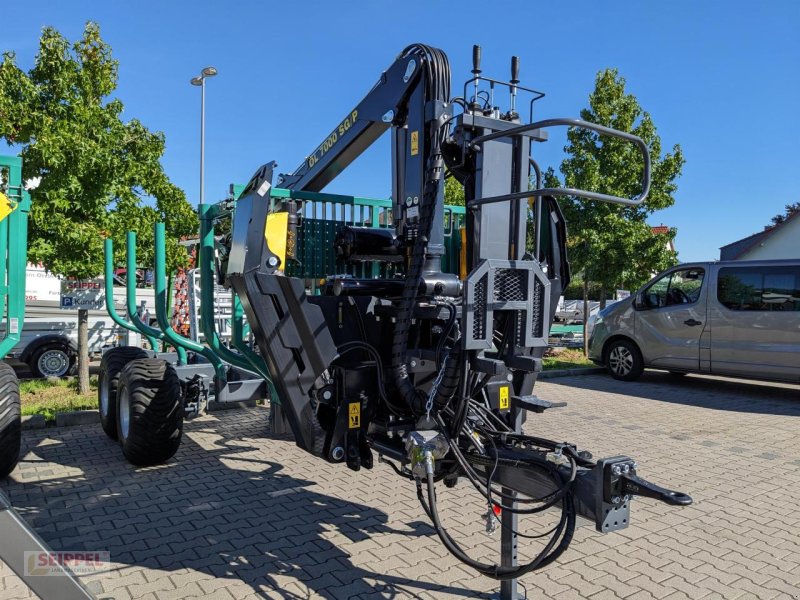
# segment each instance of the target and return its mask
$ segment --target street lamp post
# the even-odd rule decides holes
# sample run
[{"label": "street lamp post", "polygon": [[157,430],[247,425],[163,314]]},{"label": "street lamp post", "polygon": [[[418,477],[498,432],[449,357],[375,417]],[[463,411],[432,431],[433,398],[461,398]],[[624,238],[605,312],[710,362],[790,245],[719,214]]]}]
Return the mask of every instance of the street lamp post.
[{"label": "street lamp post", "polygon": [[204,117],[205,109],[205,82],[206,78],[212,77],[217,75],[217,68],[209,66],[201,71],[200,75],[191,79],[190,84],[201,87],[201,102],[200,125],[200,179],[199,202],[201,206],[204,204],[204,157],[205,135],[205,121]]}]

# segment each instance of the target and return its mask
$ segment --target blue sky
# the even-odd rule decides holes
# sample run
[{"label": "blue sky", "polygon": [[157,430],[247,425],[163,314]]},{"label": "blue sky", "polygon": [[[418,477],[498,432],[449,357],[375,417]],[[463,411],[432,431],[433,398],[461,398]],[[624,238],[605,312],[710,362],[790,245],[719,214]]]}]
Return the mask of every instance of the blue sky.
[{"label": "blue sky", "polygon": [[[507,79],[510,55],[520,55],[522,83],[548,93],[538,104],[537,117],[576,116],[586,104],[597,70],[616,66],[644,108],[652,114],[666,149],[679,142],[687,159],[674,207],[655,214],[650,221],[678,227],[677,247],[681,261],[717,259],[718,247],[760,230],[786,203],[798,201],[800,121],[796,116],[800,85],[800,2],[679,1],[665,2],[610,1],[451,3],[435,1],[305,2],[45,2],[7,2],[0,14],[0,49],[16,51],[19,64],[27,69],[33,61],[41,28],[51,24],[72,40],[79,36],[86,20],[96,20],[120,63],[118,97],[124,101],[126,115],[166,134],[167,148],[163,163],[170,177],[195,201],[198,193],[199,91],[188,82],[203,66],[214,65],[220,73],[207,87],[206,200],[224,198],[229,182],[245,182],[260,164],[275,159],[282,171],[292,172],[363,96],[404,45],[418,41],[444,49],[450,57],[456,90],[469,75],[472,43],[483,45],[485,74]],[[327,188],[331,192],[383,197],[390,193],[390,156],[388,142],[384,138]],[[562,157],[563,135],[553,135],[549,143],[537,146],[540,163],[557,165]]]}]

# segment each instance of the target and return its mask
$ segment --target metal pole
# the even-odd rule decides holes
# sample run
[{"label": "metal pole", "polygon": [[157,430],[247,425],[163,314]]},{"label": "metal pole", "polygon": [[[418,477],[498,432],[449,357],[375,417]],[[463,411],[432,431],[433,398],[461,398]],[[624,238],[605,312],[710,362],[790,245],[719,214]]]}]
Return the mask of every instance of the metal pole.
[{"label": "metal pole", "polygon": [[204,117],[205,107],[205,84],[206,76],[201,76],[201,104],[200,127],[200,180],[199,203],[201,207],[204,203],[204,156],[205,134],[205,121]]},{"label": "metal pole", "polygon": [[[501,514],[501,565],[505,567],[516,567],[518,563],[518,538],[516,534],[518,527],[518,514],[504,510]],[[501,581],[500,600],[520,600],[517,578]],[[520,409],[512,406],[509,417],[515,433],[522,433],[522,413]],[[514,490],[503,488],[502,492],[516,498],[517,494]],[[517,508],[517,501],[512,501],[512,507]]]}]

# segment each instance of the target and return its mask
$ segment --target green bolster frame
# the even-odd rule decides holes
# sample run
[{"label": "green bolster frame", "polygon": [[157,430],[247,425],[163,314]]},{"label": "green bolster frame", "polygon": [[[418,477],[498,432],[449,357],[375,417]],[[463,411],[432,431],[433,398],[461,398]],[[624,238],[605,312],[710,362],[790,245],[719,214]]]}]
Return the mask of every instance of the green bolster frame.
[{"label": "green bolster frame", "polygon": [[169,343],[175,346],[178,352],[189,350],[204,356],[214,367],[217,382],[220,386],[226,382],[226,371],[225,366],[219,356],[209,347],[182,336],[172,329],[167,314],[166,267],[165,223],[156,223],[154,227],[155,262],[155,274],[154,278],[156,313],[157,322],[164,336]]}]

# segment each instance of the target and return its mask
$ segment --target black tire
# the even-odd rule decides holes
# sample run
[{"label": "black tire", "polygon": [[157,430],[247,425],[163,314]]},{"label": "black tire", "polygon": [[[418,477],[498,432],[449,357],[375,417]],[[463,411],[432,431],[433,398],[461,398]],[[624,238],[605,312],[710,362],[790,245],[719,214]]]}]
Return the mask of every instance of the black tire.
[{"label": "black tire", "polygon": [[136,347],[117,347],[108,350],[102,356],[98,380],[98,406],[101,425],[107,436],[113,440],[117,440],[117,391],[119,380],[119,376],[125,365],[134,360],[148,357],[148,353],[143,349]]},{"label": "black tire", "polygon": [[174,367],[162,359],[142,358],[128,363],[120,373],[117,394],[117,433],[125,458],[134,465],[146,466],[164,463],[176,453],[181,441],[184,412],[181,384]]},{"label": "black tire", "polygon": [[632,381],[638,379],[642,373],[644,368],[643,358],[639,349],[633,342],[623,339],[619,339],[611,342],[606,349],[604,362],[609,373],[613,378],[624,381]]},{"label": "black tire", "polygon": [[0,361],[0,479],[7,477],[15,468],[19,458],[21,442],[21,422],[19,384],[17,377],[12,367],[4,362]]},{"label": "black tire", "polygon": [[75,353],[67,344],[58,342],[51,342],[43,345],[35,350],[28,360],[28,364],[35,377],[43,378],[50,377],[63,377],[73,373],[77,357]]}]

